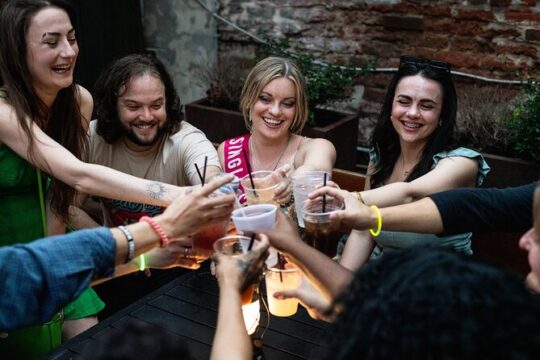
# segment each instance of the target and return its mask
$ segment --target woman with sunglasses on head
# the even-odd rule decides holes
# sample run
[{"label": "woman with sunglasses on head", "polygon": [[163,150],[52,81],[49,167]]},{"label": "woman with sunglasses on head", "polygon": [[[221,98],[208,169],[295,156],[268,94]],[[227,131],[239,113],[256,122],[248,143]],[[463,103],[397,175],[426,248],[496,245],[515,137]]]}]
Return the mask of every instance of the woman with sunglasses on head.
[{"label": "woman with sunglasses on head", "polygon": [[[278,171],[284,178],[290,171],[297,172],[308,170],[318,170],[331,172],[336,159],[336,152],[332,143],[325,139],[312,139],[299,135],[307,122],[308,114],[307,99],[304,77],[295,63],[289,59],[278,57],[268,57],[256,64],[246,78],[241,95],[240,107],[249,134],[224,141],[217,149],[222,165],[226,172],[234,174],[240,178],[248,174],[249,167],[253,171],[265,170]],[[274,198],[281,203],[287,203],[290,196],[286,181],[275,192]],[[240,200],[246,201],[243,195]],[[242,156],[245,152],[247,159]]]},{"label": "woman with sunglasses on head", "polygon": [[[454,148],[454,133],[456,124],[457,96],[451,76],[449,64],[442,62],[406,56],[401,56],[399,70],[391,80],[372,139],[372,148],[365,191],[357,194],[358,200],[370,205],[383,207],[410,202],[430,194],[453,188],[479,186],[489,171],[489,166],[478,152],[463,147]],[[468,254],[472,254],[470,233],[444,237],[431,235],[382,231],[379,236],[372,236],[366,231],[362,232],[353,230],[346,244],[341,261],[342,265],[354,270],[365,263],[376,245],[383,250],[401,249],[420,246],[443,246]]]},{"label": "woman with sunglasses on head", "polygon": [[[73,82],[73,73],[79,50],[74,27],[75,15],[72,7],[67,0],[8,0],[3,2],[0,13],[0,73],[4,84],[0,91],[0,233],[1,245],[24,243],[49,235],[63,232],[67,222],[69,206],[73,204],[76,191],[116,199],[166,206],[176,197],[183,194],[185,189],[161,183],[139,179],[108,168],[83,162],[87,147],[87,127],[92,113],[93,101],[89,92]],[[6,339],[0,339],[0,357],[9,342],[22,353],[7,350],[6,354],[20,358],[39,356],[62,337],[57,334],[59,321],[51,325],[27,330],[26,344],[12,332]],[[92,291],[87,291],[82,297],[64,310],[64,329],[69,337],[98,322],[95,314],[105,306]]]}]

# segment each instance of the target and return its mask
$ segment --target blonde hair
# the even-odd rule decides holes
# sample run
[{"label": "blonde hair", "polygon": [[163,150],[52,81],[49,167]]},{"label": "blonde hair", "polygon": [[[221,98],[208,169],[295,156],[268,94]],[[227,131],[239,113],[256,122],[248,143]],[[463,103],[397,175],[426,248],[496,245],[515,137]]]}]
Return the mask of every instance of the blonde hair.
[{"label": "blonde hair", "polygon": [[299,134],[307,122],[308,110],[307,96],[305,88],[305,81],[304,77],[295,63],[289,59],[278,57],[267,57],[256,64],[250,72],[247,77],[242,90],[240,104],[240,109],[243,115],[247,129],[251,131],[250,111],[253,106],[262,92],[263,88],[271,81],[278,78],[286,78],[290,80],[295,84],[296,108],[294,118],[289,130],[292,133]]}]

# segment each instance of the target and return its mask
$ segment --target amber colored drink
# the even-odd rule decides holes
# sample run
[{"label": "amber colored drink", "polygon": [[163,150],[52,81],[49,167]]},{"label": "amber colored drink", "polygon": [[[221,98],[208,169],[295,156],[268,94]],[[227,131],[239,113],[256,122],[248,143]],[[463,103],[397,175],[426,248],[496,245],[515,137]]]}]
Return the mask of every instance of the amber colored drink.
[{"label": "amber colored drink", "polygon": [[225,235],[227,229],[228,221],[213,223],[206,226],[193,235],[193,243],[196,250],[196,257],[199,262],[207,259],[213,254],[214,250],[213,246],[214,242]]},{"label": "amber colored drink", "polygon": [[241,297],[241,301],[242,305],[246,305],[251,303],[253,298],[253,294],[255,286],[255,284],[251,284],[242,292]]},{"label": "amber colored drink", "polygon": [[332,258],[336,255],[338,243],[341,237],[341,232],[339,231],[338,224],[329,222],[326,223],[322,222],[318,223],[304,219],[305,229],[303,236],[304,241],[309,245],[313,247]]},{"label": "amber colored drink", "polygon": [[249,205],[262,204],[273,204],[279,206],[279,205],[273,198],[274,193],[280,182],[280,178],[273,171],[257,171],[252,173],[253,184],[255,185],[255,191],[251,184],[251,180],[248,175],[241,179],[240,183],[242,184],[245,192],[247,202]]}]

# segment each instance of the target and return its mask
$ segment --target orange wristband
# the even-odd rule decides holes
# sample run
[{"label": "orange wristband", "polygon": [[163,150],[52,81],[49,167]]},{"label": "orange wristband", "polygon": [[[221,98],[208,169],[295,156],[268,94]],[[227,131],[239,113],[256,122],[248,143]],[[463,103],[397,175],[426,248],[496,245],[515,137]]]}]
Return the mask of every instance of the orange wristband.
[{"label": "orange wristband", "polygon": [[152,218],[147,216],[140,217],[140,221],[147,222],[158,235],[160,239],[160,247],[165,247],[169,244],[170,240],[169,239],[159,224]]}]

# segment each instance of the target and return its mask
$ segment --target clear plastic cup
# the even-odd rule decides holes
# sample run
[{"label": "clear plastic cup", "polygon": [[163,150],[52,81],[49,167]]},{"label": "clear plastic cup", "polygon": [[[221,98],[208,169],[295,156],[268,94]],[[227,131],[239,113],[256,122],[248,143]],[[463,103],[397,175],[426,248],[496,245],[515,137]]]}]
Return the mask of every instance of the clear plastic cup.
[{"label": "clear plastic cup", "polygon": [[279,206],[278,202],[273,199],[273,196],[275,191],[279,185],[281,178],[278,174],[273,171],[261,170],[263,171],[256,171],[252,173],[252,177],[255,189],[253,187],[249,175],[244,176],[240,181],[244,189],[248,205],[263,204],[272,204]]},{"label": "clear plastic cup", "polygon": [[298,225],[303,228],[304,226],[304,222],[302,214],[302,205],[308,198],[309,194],[318,188],[318,186],[324,184],[324,174],[327,173],[327,180],[331,180],[331,173],[323,171],[306,171],[296,174],[292,178],[292,186],[295,204],[295,208]]},{"label": "clear plastic cup", "polygon": [[222,221],[209,224],[204,227],[192,236],[193,242],[194,251],[197,262],[201,262],[209,258],[213,254],[214,250],[213,246],[216,241],[225,235],[228,227],[228,221]]},{"label": "clear plastic cup", "polygon": [[342,234],[339,229],[339,223],[330,220],[330,214],[344,208],[344,203],[340,200],[330,196],[326,196],[324,212],[323,209],[323,196],[312,200],[306,200],[303,204],[302,209],[302,213],[305,226],[305,230],[303,236],[305,242],[332,258],[336,255],[337,247]]},{"label": "clear plastic cup", "polygon": [[[219,238],[214,244],[214,250],[218,253],[229,256],[238,256],[244,254],[248,252],[249,244],[251,240],[250,237],[234,235]],[[241,297],[243,306],[252,302],[253,295],[257,284],[255,283],[248,286],[248,288],[244,290]],[[260,245],[260,241],[258,239],[254,239],[252,249],[256,249]]]},{"label": "clear plastic cup", "polygon": [[283,317],[292,316],[297,312],[299,300],[295,298],[283,299],[277,299],[273,296],[275,292],[286,290],[292,290],[297,288],[300,286],[302,279],[302,274],[300,270],[292,264],[286,263],[283,270],[276,267],[269,268],[266,272],[265,275],[266,288],[269,311],[272,315]]},{"label": "clear plastic cup", "polygon": [[271,229],[274,223],[275,223],[277,207],[271,204],[258,204],[256,205],[249,205],[249,206],[234,210],[232,213],[232,219],[237,230],[245,233],[254,232],[263,232]]}]

